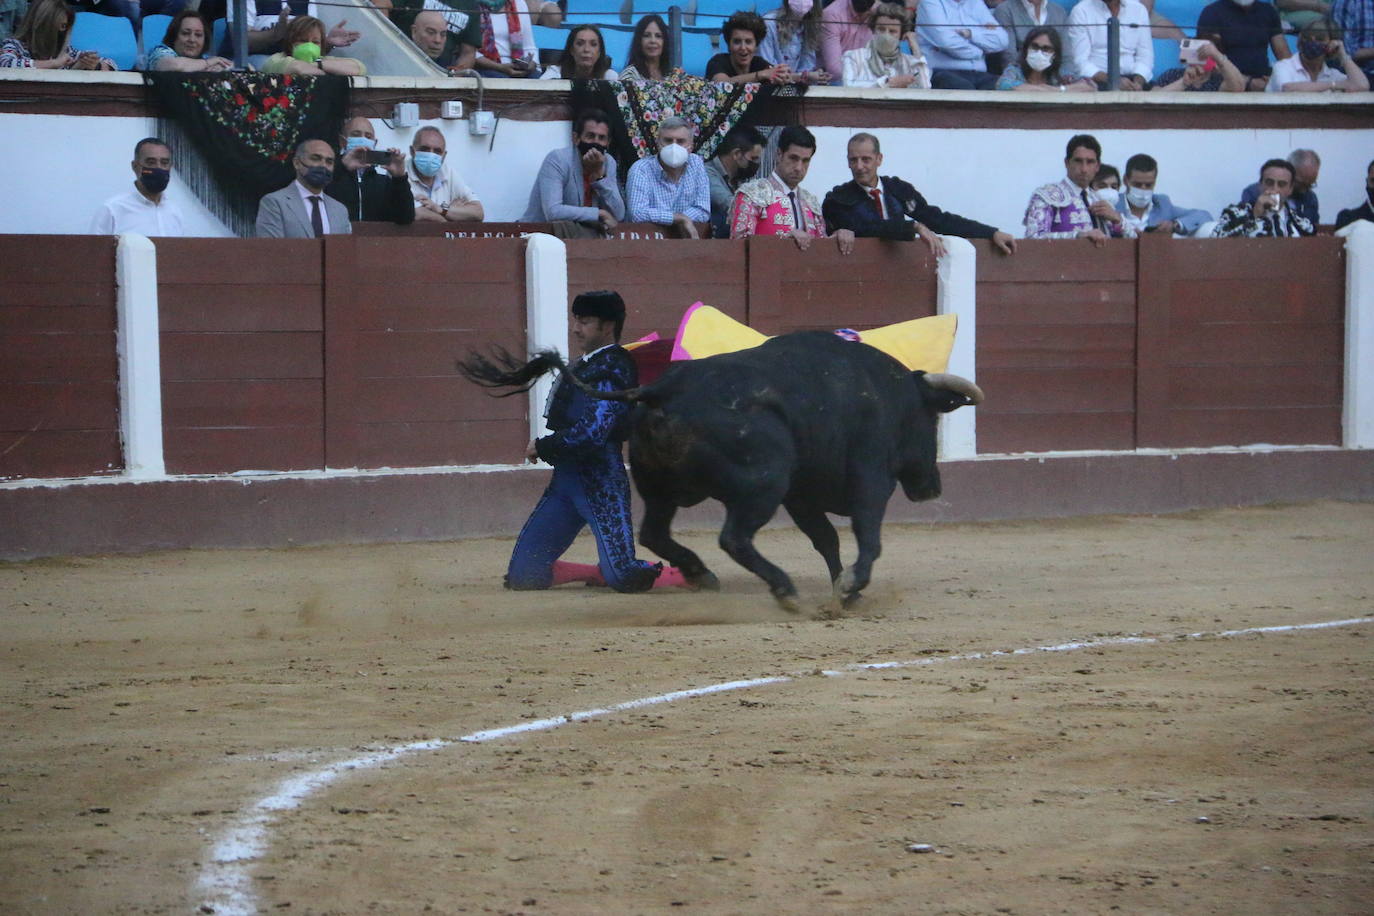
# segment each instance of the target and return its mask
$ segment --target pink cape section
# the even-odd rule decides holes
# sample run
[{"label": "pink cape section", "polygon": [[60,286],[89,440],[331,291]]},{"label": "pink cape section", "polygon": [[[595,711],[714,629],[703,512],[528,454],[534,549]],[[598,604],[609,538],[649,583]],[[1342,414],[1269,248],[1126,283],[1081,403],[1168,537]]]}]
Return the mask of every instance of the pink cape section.
[{"label": "pink cape section", "polygon": [[678,327],[671,355],[669,361],[680,361],[692,359],[692,355],[683,348],[682,343],[686,327],[696,310],[705,306],[703,302],[697,301],[685,311]]}]

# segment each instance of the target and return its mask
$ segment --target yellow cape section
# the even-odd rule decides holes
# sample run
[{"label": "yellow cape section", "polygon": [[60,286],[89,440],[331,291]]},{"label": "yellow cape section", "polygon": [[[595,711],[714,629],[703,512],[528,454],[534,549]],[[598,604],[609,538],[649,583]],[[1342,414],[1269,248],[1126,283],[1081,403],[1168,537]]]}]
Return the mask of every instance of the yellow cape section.
[{"label": "yellow cape section", "polygon": [[[946,371],[957,327],[957,315],[941,315],[911,320],[858,333],[862,341],[895,358],[908,369],[942,373]],[[673,360],[696,359],[755,347],[770,338],[712,307],[698,303],[687,311],[679,328],[673,352]]]}]

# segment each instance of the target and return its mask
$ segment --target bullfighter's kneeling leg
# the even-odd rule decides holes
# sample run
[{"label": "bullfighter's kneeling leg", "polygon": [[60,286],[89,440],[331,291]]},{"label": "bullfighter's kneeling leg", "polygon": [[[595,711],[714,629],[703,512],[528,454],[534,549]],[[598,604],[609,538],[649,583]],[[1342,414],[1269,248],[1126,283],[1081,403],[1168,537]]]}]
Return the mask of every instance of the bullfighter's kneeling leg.
[{"label": "bullfighter's kneeling leg", "polygon": [[556,473],[520,533],[511,557],[505,581],[506,587],[515,590],[547,589],[554,584],[553,564],[571,545],[585,522],[570,491],[576,489],[574,475]]},{"label": "bullfighter's kneeling leg", "polygon": [[578,507],[591,528],[597,544],[601,570],[611,588],[621,592],[642,592],[652,587],[660,572],[661,566],[636,559],[630,505],[629,482],[618,453],[600,466],[584,469]]}]

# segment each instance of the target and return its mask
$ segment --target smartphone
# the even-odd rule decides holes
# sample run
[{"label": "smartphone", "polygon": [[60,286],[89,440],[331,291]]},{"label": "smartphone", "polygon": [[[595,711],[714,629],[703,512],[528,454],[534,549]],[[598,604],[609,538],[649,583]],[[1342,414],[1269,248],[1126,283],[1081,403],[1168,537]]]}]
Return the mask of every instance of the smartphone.
[{"label": "smartphone", "polygon": [[390,164],[392,157],[390,150],[367,150],[367,157],[369,164],[376,166],[385,166]]},{"label": "smartphone", "polygon": [[1199,63],[1199,53],[1203,47],[1209,46],[1213,43],[1204,39],[1183,39],[1180,43],[1180,63],[1186,65]]}]

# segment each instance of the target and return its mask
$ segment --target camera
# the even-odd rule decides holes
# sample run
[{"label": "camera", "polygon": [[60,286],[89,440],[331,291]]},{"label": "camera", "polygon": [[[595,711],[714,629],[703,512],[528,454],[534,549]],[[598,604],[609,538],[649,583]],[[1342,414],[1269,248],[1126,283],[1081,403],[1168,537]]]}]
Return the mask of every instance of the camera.
[{"label": "camera", "polygon": [[368,150],[367,153],[368,164],[375,166],[386,166],[391,162],[392,154],[389,150]]}]

